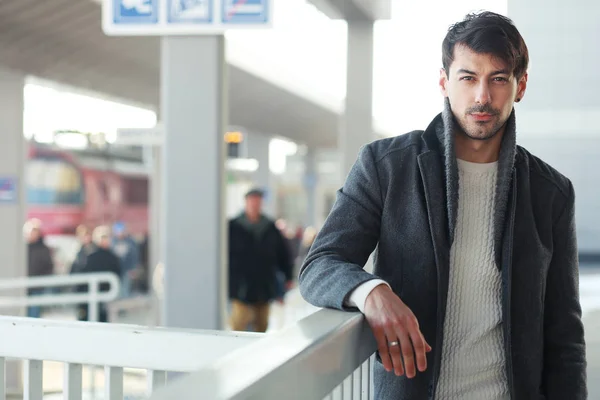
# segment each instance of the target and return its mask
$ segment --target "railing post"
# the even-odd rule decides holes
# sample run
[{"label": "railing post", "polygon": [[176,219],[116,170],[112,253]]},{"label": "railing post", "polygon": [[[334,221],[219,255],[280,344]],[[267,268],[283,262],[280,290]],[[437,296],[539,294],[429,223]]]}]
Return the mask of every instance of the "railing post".
[{"label": "railing post", "polygon": [[88,290],[90,296],[88,306],[88,320],[91,322],[98,322],[99,318],[98,317],[98,301],[99,283],[98,279],[94,277],[90,281]]},{"label": "railing post", "polygon": [[[88,312],[88,321],[93,322],[98,322],[98,303],[99,281],[94,277],[90,280],[88,289],[89,293]],[[96,386],[96,368],[94,365],[90,365],[90,390],[92,393],[92,397],[95,398]]]},{"label": "railing post", "polygon": [[361,400],[362,392],[362,365],[361,365],[354,371],[353,376],[353,395],[352,399],[355,400]]},{"label": "railing post", "polygon": [[24,389],[24,400],[43,400],[43,361],[35,360],[25,360]]},{"label": "railing post", "polygon": [[64,363],[64,400],[82,400],[82,364],[74,364]]},{"label": "railing post", "polygon": [[343,390],[342,399],[345,400],[352,400],[353,396],[353,374],[351,374],[346,378],[345,378],[342,384],[342,392]]},{"label": "railing post", "polygon": [[117,367],[105,367],[105,393],[104,400],[123,400],[123,368]]},{"label": "railing post", "polygon": [[158,388],[165,385],[167,380],[167,373],[164,371],[157,371],[149,370],[147,377],[147,387],[146,394],[149,396]]},{"label": "railing post", "polygon": [[342,385],[340,384],[335,388],[331,394],[331,399],[334,400],[343,400],[343,396]]}]

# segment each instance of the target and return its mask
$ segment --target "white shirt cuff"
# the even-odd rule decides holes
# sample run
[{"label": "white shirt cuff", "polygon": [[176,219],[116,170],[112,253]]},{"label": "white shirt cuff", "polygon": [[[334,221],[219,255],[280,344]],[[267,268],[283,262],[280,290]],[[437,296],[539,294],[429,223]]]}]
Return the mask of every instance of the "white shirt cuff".
[{"label": "white shirt cuff", "polygon": [[353,291],[348,298],[347,302],[347,306],[353,307],[357,307],[360,311],[364,313],[365,303],[368,296],[374,288],[382,284],[384,284],[390,287],[388,283],[380,279],[374,279],[366,282],[360,285],[355,289]]}]

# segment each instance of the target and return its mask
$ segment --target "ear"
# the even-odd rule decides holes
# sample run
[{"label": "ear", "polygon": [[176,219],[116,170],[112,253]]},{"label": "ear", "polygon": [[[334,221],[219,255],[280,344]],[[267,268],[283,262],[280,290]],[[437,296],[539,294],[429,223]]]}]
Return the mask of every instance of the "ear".
[{"label": "ear", "polygon": [[526,89],[527,85],[528,75],[526,72],[521,78],[518,83],[516,96],[515,101],[518,102],[522,100],[525,94]]},{"label": "ear", "polygon": [[441,94],[445,97],[448,97],[447,85],[448,83],[448,77],[446,72],[444,68],[441,68],[440,71],[439,85]]}]

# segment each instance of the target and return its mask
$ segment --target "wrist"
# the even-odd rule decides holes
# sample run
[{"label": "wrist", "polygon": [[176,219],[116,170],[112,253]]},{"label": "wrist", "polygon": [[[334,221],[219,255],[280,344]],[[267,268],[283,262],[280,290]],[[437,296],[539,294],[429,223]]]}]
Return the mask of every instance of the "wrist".
[{"label": "wrist", "polygon": [[380,284],[371,290],[371,291],[367,296],[365,300],[365,308],[369,303],[377,301],[377,299],[381,297],[391,290],[390,286],[386,284]]}]

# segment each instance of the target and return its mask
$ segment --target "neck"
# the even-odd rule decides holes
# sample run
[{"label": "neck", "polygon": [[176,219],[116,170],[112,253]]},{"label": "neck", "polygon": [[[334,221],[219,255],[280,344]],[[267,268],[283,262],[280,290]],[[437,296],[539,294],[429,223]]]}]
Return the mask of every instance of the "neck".
[{"label": "neck", "polygon": [[246,217],[250,222],[255,223],[259,221],[260,219],[260,214],[258,214],[250,213],[246,212]]},{"label": "neck", "polygon": [[455,147],[456,157],[459,159],[475,163],[489,163],[498,161],[503,135],[504,137],[504,127],[502,130],[488,140],[476,140],[469,138],[465,133],[455,133]]}]

